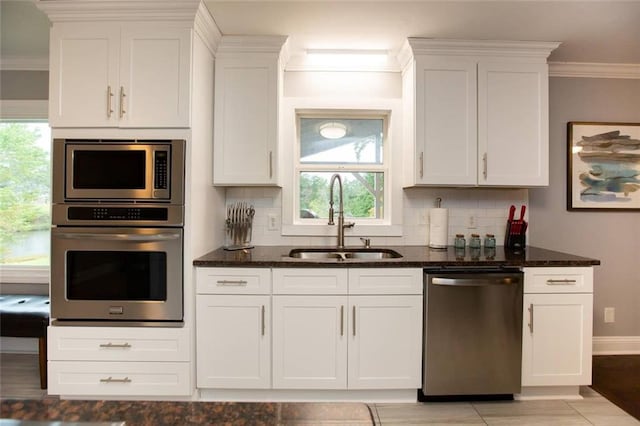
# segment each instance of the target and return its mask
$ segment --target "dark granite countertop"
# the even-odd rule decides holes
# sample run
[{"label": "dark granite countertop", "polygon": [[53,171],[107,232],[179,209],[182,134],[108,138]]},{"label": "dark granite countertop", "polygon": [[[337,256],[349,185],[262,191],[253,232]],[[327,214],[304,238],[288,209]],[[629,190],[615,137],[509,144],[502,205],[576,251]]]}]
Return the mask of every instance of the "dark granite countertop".
[{"label": "dark granite countertop", "polygon": [[[473,250],[467,247],[464,253],[457,251],[452,245],[445,250],[437,250],[431,249],[427,246],[385,246],[380,248],[396,250],[403,257],[377,260],[339,260],[335,259],[311,260],[292,258],[288,256],[289,250],[300,247],[284,246],[257,246],[251,249],[235,251],[229,251],[219,248],[193,261],[193,266],[204,267],[422,267],[455,266],[521,266],[534,267],[557,266],[591,266],[600,264],[599,260],[574,255],[540,248],[532,247],[517,251],[506,249],[502,246],[498,246],[494,250],[482,248]],[[315,250],[321,247],[308,247]],[[352,249],[361,247],[348,247]]]}]

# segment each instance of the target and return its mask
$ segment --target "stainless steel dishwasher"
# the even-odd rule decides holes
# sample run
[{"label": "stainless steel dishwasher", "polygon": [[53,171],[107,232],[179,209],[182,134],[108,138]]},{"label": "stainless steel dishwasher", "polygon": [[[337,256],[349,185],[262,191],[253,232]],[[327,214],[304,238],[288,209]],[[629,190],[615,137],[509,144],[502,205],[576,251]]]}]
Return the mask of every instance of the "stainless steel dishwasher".
[{"label": "stainless steel dishwasher", "polygon": [[521,386],[523,275],[518,269],[494,268],[441,268],[437,269],[425,269],[423,375],[422,396],[465,396],[512,395],[520,392]]}]

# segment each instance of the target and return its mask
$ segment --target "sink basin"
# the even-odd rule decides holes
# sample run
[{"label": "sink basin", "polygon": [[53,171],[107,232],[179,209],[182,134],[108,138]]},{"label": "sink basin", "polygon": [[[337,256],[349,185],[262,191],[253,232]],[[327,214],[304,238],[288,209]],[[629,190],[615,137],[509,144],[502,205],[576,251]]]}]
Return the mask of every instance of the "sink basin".
[{"label": "sink basin", "polygon": [[328,260],[332,259],[339,260],[377,260],[395,258],[400,258],[403,256],[391,249],[373,248],[346,248],[342,249],[320,248],[300,248],[298,249],[292,249],[289,253],[289,257],[310,260]]}]

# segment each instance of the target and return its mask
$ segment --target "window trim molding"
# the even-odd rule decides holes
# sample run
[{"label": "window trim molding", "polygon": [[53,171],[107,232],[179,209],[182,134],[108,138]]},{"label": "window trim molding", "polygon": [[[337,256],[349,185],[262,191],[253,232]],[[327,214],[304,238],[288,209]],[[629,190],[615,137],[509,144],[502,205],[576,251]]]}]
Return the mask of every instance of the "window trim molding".
[{"label": "window trim molding", "polygon": [[297,161],[295,157],[298,153],[297,142],[298,136],[297,113],[309,111],[340,111],[351,110],[364,115],[374,113],[387,115],[387,146],[385,150],[388,160],[386,181],[390,202],[389,217],[377,223],[366,224],[360,223],[347,231],[348,236],[402,236],[402,188],[401,184],[402,132],[401,99],[389,98],[357,98],[359,99],[285,97],[281,103],[280,126],[283,130],[280,136],[283,150],[282,221],[282,228],[281,232],[283,236],[318,236],[333,237],[336,233],[335,226],[312,224],[298,224],[295,220],[295,207],[294,198],[297,192],[294,186]]},{"label": "window trim molding", "polygon": [[[17,120],[48,121],[48,100],[0,100],[0,120],[4,121]],[[35,265],[31,266],[25,265],[0,265],[0,283],[5,284],[49,284],[50,278],[50,266]]]}]

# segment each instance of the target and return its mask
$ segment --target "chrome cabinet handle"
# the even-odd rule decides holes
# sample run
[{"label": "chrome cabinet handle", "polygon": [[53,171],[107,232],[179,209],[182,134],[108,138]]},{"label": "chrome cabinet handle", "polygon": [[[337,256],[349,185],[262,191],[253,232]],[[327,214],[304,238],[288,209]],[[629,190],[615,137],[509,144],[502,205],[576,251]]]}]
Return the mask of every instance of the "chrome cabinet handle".
[{"label": "chrome cabinet handle", "polygon": [[533,304],[530,304],[529,309],[528,307],[529,315],[529,324],[528,324],[530,331],[531,334],[533,334]]},{"label": "chrome cabinet handle", "polygon": [[120,97],[119,114],[120,118],[124,118],[123,117],[126,112],[124,105],[124,99],[126,96],[123,85],[120,88]]},{"label": "chrome cabinet handle", "polygon": [[546,281],[547,285],[572,285],[577,283],[577,280],[573,279],[549,279]]},{"label": "chrome cabinet handle", "polygon": [[356,307],[354,304],[352,308],[353,316],[353,335],[355,338],[356,334]]},{"label": "chrome cabinet handle", "polygon": [[340,336],[342,337],[344,334],[344,305],[341,305],[340,312]]},{"label": "chrome cabinet handle", "polygon": [[218,286],[246,286],[249,282],[245,280],[218,280],[217,283]]},{"label": "chrome cabinet handle", "polygon": [[112,99],[114,95],[111,89],[111,88],[110,84],[107,89],[107,118],[111,118],[112,113],[114,112],[112,106]]},{"label": "chrome cabinet handle", "polygon": [[273,176],[273,152],[271,151],[269,151],[269,178],[272,178]]},{"label": "chrome cabinet handle", "polygon": [[420,155],[419,165],[420,167],[420,178],[422,178],[424,173],[424,152],[421,152]]},{"label": "chrome cabinet handle", "polygon": [[261,307],[261,335],[264,336],[265,334],[265,307],[263,304]]},{"label": "chrome cabinet handle", "polygon": [[103,383],[130,383],[133,381],[127,377],[126,377],[122,379],[115,379],[110,376],[107,378],[100,379],[100,382]]},{"label": "chrome cabinet handle", "polygon": [[57,236],[58,238],[69,239],[77,239],[81,240],[83,239],[117,241],[137,241],[141,242],[148,241],[152,242],[157,241],[172,240],[180,238],[180,233],[166,233],[151,235],[121,234],[82,233],[64,233]]},{"label": "chrome cabinet handle", "polygon": [[122,344],[114,344],[110,342],[106,344],[100,344],[99,347],[104,348],[116,348],[127,349],[133,347],[128,343],[126,342]]},{"label": "chrome cabinet handle", "polygon": [[486,181],[487,178],[487,153],[484,153],[483,156],[483,176]]}]

